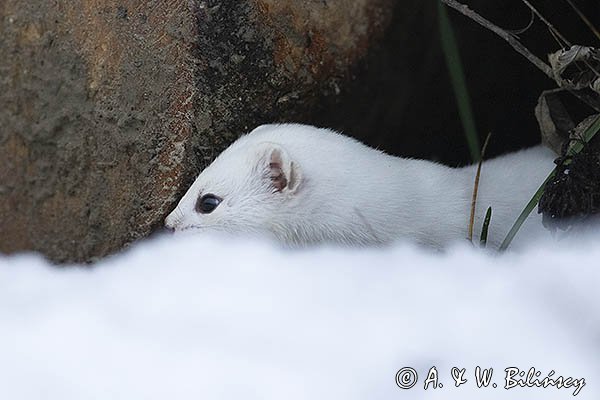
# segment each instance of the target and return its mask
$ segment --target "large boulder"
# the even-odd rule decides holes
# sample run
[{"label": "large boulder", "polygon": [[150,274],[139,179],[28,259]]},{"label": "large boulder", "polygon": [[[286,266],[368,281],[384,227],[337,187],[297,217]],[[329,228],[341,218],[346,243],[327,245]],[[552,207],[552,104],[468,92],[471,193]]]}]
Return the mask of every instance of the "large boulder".
[{"label": "large boulder", "polygon": [[88,261],[115,251],[158,227],[196,173],[238,135],[261,123],[276,120],[308,120],[318,102],[338,95],[371,45],[381,37],[392,16],[393,0],[338,0],[299,2],[294,0],[161,1],[155,0],[86,0],[32,1],[3,0],[0,6],[0,222],[0,252],[39,250],[55,261]]}]

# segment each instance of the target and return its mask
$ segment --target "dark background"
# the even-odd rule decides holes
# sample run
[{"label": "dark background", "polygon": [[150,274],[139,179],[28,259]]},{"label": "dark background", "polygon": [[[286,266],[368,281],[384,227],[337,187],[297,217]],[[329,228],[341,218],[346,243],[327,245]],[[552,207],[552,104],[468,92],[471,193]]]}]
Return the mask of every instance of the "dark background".
[{"label": "dark background", "polygon": [[[439,38],[436,0],[423,1],[421,7],[415,7],[406,2],[398,2],[392,23],[381,46],[373,49],[368,60],[356,72],[354,84],[342,102],[330,104],[310,123],[334,127],[392,154],[437,160],[450,165],[460,165],[471,162]],[[544,90],[555,88],[555,84],[499,37],[456,11],[448,9],[461,54],[479,137],[482,143],[488,132],[493,134],[487,153],[488,157],[540,143],[540,133],[533,111],[539,94]],[[579,18],[566,1],[531,1],[533,5],[573,44],[598,46],[598,40]],[[498,1],[464,1],[474,10],[500,27],[516,31],[525,28],[531,20],[531,11],[519,0]],[[526,32],[519,35],[522,42],[542,60],[547,61],[547,54],[558,50],[559,46],[543,23],[538,18]],[[598,2],[577,0],[576,4],[596,26],[600,25],[600,7]],[[588,106],[576,104],[584,113]]]}]

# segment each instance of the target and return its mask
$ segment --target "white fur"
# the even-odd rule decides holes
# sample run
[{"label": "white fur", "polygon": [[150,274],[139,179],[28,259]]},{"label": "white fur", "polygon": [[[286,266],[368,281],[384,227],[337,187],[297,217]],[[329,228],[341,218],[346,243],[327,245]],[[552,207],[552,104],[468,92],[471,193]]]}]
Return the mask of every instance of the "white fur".
[{"label": "white fur", "polygon": [[[296,124],[264,125],[237,140],[200,174],[173,212],[166,219],[165,226],[177,230],[196,229],[252,234],[268,234],[287,244],[300,245],[325,242],[358,245],[384,244],[401,239],[407,239],[440,248],[450,242],[466,238],[476,166],[453,168],[427,161],[394,157],[366,146],[353,139],[329,130]],[[498,246],[525,205],[553,167],[553,152],[539,146],[486,161],[482,168],[474,231],[478,238],[486,209],[491,206],[493,210],[488,242],[490,246]],[[274,149],[281,152],[286,176],[295,175],[295,187],[275,192],[269,177],[269,155]],[[549,233],[541,225],[541,217],[534,211],[519,233],[517,243]],[[210,214],[201,214],[194,210],[197,199],[208,192],[223,198],[223,202]]]}]

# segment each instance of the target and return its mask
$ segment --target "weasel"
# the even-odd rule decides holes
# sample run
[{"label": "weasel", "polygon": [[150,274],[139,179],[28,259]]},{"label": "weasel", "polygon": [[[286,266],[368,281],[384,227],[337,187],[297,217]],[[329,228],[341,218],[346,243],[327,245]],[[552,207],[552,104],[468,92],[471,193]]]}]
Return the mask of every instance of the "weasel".
[{"label": "weasel", "polygon": [[[467,237],[472,195],[476,166],[453,168],[428,161],[391,156],[332,130],[297,124],[262,125],[236,141],[224,151],[200,174],[165,222],[166,227],[173,230],[205,230],[252,234],[267,234],[289,245],[332,243],[354,245],[377,245],[407,239],[438,248]],[[489,227],[488,246],[498,247],[522,209],[553,168],[554,153],[545,147],[538,146],[487,161],[483,164],[476,207],[474,232],[478,237],[487,208],[492,206],[492,218]],[[519,232],[517,242],[548,233],[542,226],[540,214],[532,213]]]}]

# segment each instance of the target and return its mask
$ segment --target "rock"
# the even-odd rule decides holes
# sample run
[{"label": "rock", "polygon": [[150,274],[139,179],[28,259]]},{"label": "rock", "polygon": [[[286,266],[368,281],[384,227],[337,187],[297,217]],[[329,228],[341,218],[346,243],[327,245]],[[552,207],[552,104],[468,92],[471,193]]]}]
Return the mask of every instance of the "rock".
[{"label": "rock", "polygon": [[392,15],[393,0],[338,0],[299,2],[291,0],[199,1],[83,0],[23,3],[16,0],[5,0],[0,8],[0,237],[0,251],[8,253],[27,250],[38,250],[56,262],[88,261],[121,249],[125,245],[152,232],[161,222],[198,171],[237,136],[259,124],[276,120],[307,120],[319,100],[339,96],[339,87],[350,79],[352,70],[381,36]]}]

